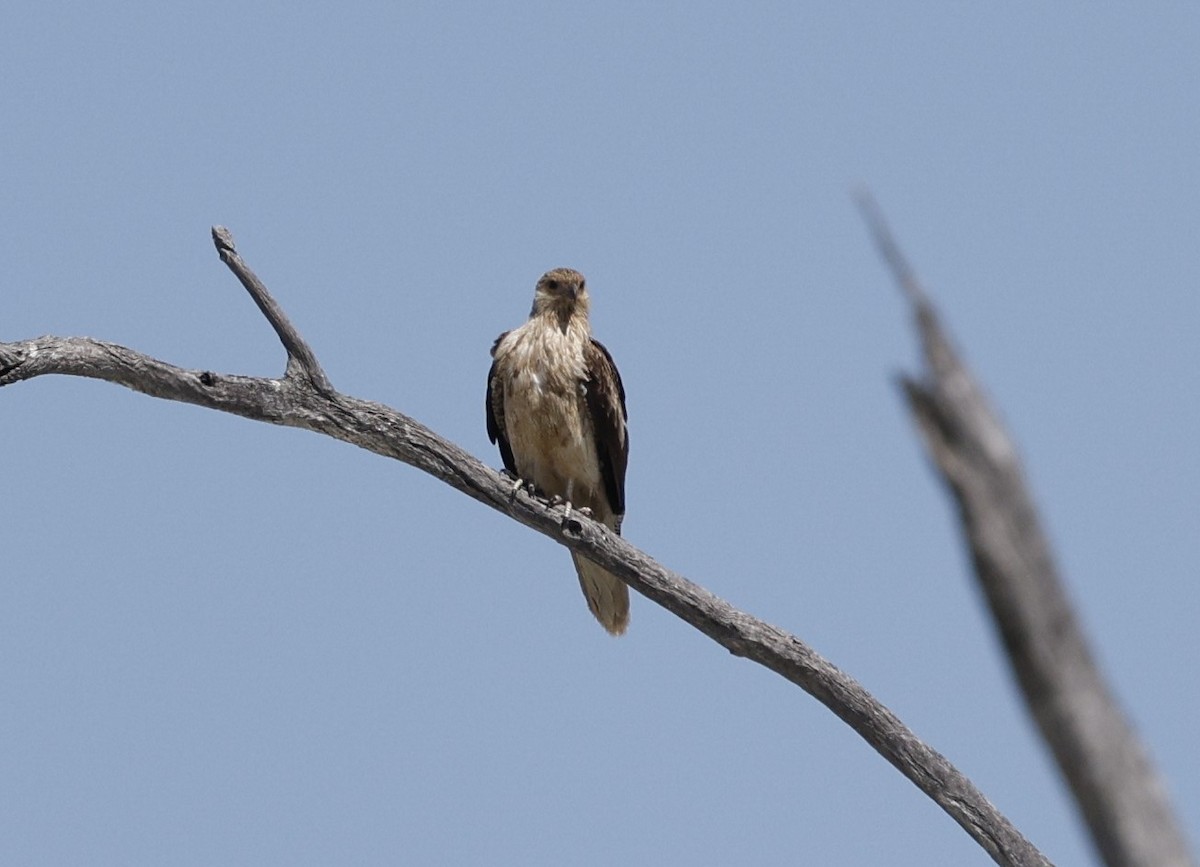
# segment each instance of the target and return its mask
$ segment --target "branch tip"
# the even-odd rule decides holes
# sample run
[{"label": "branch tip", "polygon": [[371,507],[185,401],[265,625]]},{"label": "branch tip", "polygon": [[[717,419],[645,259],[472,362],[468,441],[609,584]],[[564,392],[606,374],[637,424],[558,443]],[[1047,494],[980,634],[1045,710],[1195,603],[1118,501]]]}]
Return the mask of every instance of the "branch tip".
[{"label": "branch tip", "polygon": [[226,227],[219,225],[214,225],[211,229],[212,238],[215,245],[220,256],[225,259],[226,255],[236,255],[236,247],[232,234]]},{"label": "branch tip", "polygon": [[894,279],[910,302],[917,308],[918,315],[928,306],[928,300],[912,268],[899,247],[884,215],[875,198],[864,185],[854,191],[853,196],[879,254],[891,272]]}]

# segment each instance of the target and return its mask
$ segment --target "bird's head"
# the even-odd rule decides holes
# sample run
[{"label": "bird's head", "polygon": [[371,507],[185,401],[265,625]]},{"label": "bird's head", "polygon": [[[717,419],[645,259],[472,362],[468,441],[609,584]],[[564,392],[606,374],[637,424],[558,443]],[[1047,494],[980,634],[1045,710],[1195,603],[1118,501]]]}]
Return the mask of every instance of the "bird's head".
[{"label": "bird's head", "polygon": [[584,276],[575,270],[567,268],[557,268],[546,273],[539,280],[536,286],[532,315],[537,315],[547,313],[556,315],[564,325],[573,316],[578,314],[587,315],[589,301]]}]

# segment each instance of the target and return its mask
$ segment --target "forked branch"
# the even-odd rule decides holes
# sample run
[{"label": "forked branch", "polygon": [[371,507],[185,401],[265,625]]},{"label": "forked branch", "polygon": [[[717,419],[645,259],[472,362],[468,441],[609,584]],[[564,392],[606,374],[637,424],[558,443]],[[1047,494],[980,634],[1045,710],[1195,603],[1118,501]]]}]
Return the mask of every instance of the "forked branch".
[{"label": "forked branch", "polygon": [[701,587],[672,572],[600,524],[574,513],[565,522],[562,508],[513,490],[511,482],[418,422],[386,406],[340,394],[332,388],[311,351],[267,291],[240,258],[227,231],[218,227],[212,234],[222,259],[237,275],[278,334],[289,355],[287,374],[281,379],[252,378],[181,369],[123,347],[86,338],[45,337],[18,343],[0,344],[0,386],[47,374],[66,374],[107,380],[156,397],[196,404],[265,422],[309,429],[411,465],[606,567],[638,591],[739,656],[753,660],[786,678],[822,702],[957,821],[998,863],[1006,865],[1048,865],[1047,859],[944,757],[918,739],[899,719],[858,684],[798,638],[738,610]]},{"label": "forked branch", "polygon": [[292,376],[298,373],[306,377],[318,392],[328,395],[334,392],[332,386],[310,347],[295,328],[262,282],[237,253],[231,233],[224,226],[213,226],[212,237],[221,259],[238,278],[276,333],[287,352],[287,375]]}]

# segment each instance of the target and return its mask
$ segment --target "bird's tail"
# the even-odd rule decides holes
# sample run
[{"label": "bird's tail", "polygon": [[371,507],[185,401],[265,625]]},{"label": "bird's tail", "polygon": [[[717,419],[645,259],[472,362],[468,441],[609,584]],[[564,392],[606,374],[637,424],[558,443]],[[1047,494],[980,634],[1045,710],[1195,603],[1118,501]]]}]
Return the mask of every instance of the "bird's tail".
[{"label": "bird's tail", "polygon": [[627,585],[608,571],[586,559],[572,552],[572,557],[587,604],[592,613],[605,629],[614,636],[623,634],[626,630],[629,620],[629,595]]}]

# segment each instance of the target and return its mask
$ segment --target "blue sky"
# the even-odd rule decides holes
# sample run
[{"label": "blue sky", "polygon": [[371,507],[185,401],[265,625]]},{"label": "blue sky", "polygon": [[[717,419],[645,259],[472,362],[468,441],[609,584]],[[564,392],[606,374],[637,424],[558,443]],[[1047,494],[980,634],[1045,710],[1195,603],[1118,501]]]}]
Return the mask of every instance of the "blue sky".
[{"label": "blue sky", "polygon": [[[1008,7],[956,4],[521,4],[223,4],[10,4],[0,36],[1,341],[77,333],[119,342],[183,366],[271,377],[283,371],[280,345],[210,246],[208,227],[221,222],[309,340],[339,390],[396,406],[498,467],[481,408],[490,341],[524,319],[538,275],[563,264],[588,275],[595,331],[617,358],[628,390],[631,434],[626,537],[671,567],[807,641],[862,682],[964,772],[1059,865],[1093,863],[1073,811],[1019,702],[968,573],[950,509],[922,454],[893,382],[917,361],[906,313],[855,212],[850,191],[868,184],[1019,442],[1064,572],[1106,671],[1165,774],[1190,838],[1200,840],[1200,756],[1195,749],[1200,483],[1197,340],[1200,215],[1200,13],[1191,5]],[[960,828],[814,700],[635,596],[630,634],[613,641],[589,617],[564,550],[411,469],[317,436],[146,398],[103,383],[49,377],[0,390],[5,513],[0,525],[0,861],[29,864],[754,863],[777,859],[827,865],[989,863]]]}]

